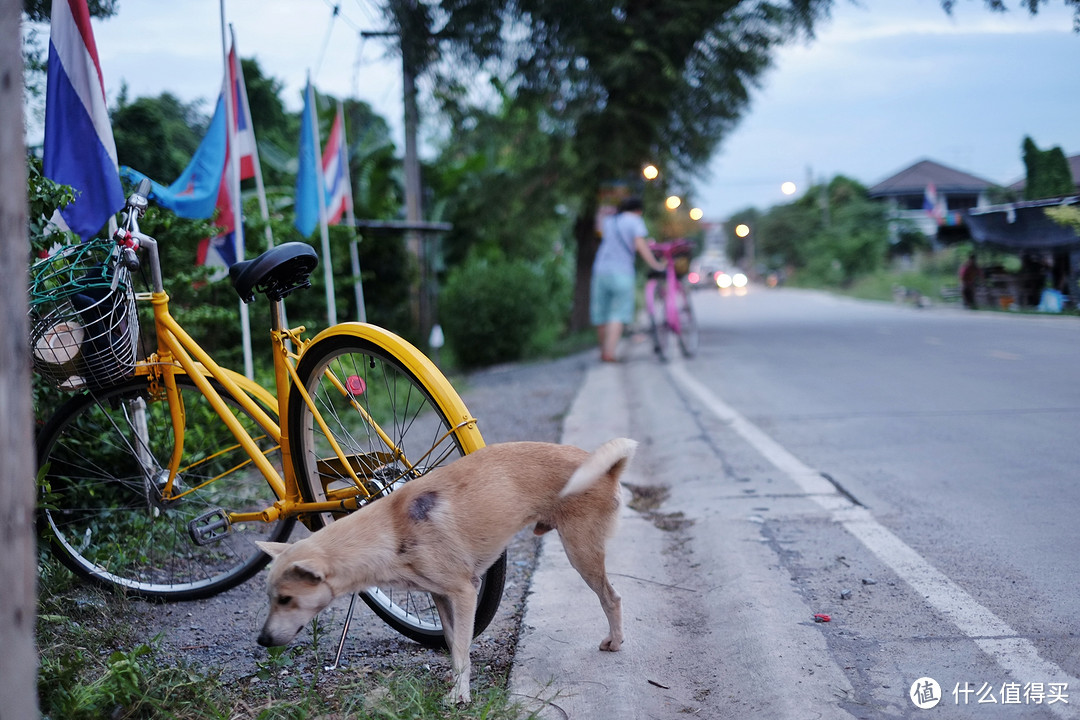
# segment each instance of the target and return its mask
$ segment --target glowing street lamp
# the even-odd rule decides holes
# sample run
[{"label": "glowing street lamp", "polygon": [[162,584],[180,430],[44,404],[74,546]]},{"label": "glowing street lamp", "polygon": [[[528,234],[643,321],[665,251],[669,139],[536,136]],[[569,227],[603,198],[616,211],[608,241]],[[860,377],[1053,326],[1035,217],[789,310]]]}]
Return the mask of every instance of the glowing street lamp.
[{"label": "glowing street lamp", "polygon": [[643,177],[647,180],[653,180],[657,178],[659,173],[658,169],[652,164],[647,164],[642,170]]},{"label": "glowing street lamp", "polygon": [[795,183],[790,181],[786,181],[781,185],[781,189],[782,193],[789,196],[794,194],[797,189]]},{"label": "glowing street lamp", "polygon": [[699,208],[692,208],[689,212],[689,216],[691,220],[698,221],[702,219],[703,215],[703,211]]},{"label": "glowing street lamp", "polygon": [[735,231],[736,236],[740,238],[746,238],[750,233],[750,229],[748,225],[744,224],[740,224],[736,226]]},{"label": "glowing street lamp", "polygon": [[665,204],[668,210],[674,210],[678,208],[682,203],[681,198],[675,195],[671,195],[666,199]]}]

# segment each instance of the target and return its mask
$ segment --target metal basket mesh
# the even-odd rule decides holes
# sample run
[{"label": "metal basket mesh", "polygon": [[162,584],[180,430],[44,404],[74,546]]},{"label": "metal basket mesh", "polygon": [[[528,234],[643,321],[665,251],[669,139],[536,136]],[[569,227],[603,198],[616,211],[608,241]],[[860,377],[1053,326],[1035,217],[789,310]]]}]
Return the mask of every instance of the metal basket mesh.
[{"label": "metal basket mesh", "polygon": [[77,390],[110,385],[130,376],[134,371],[138,338],[138,322],[128,268],[117,261],[119,256],[115,243],[108,240],[94,240],[83,244],[65,247],[32,265],[30,295],[31,351],[35,370],[55,386],[64,390]]}]

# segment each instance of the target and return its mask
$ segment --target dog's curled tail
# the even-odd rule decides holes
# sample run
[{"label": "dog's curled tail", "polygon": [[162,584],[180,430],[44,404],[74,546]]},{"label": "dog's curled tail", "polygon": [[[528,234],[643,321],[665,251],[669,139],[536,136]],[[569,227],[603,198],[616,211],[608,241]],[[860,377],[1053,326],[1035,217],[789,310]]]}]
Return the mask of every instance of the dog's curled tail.
[{"label": "dog's curled tail", "polygon": [[600,478],[612,471],[620,475],[634,455],[638,442],[625,438],[617,438],[607,442],[592,453],[573,473],[560,493],[560,498],[573,494],[584,491]]}]

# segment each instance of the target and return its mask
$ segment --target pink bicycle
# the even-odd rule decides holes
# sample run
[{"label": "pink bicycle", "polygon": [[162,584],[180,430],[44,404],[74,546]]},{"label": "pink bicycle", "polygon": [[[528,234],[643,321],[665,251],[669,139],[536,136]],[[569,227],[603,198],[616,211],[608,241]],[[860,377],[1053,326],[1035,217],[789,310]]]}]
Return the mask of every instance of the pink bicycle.
[{"label": "pink bicycle", "polygon": [[698,350],[699,338],[698,326],[693,311],[688,284],[685,277],[689,268],[691,245],[683,239],[660,243],[650,243],[651,250],[666,260],[665,271],[650,271],[645,288],[645,303],[650,322],[655,351],[662,360],[671,358],[671,337],[676,337],[682,354],[689,358]]}]

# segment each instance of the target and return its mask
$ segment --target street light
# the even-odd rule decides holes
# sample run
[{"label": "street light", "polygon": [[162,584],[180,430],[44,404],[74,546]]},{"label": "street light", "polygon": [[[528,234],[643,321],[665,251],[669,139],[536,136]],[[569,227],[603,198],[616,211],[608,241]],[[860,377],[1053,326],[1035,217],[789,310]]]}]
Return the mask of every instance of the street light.
[{"label": "street light", "polygon": [[671,195],[666,199],[665,204],[668,210],[674,210],[678,208],[682,203],[681,198],[675,195]]},{"label": "street light", "polygon": [[642,169],[642,173],[646,180],[653,180],[657,178],[659,173],[658,169],[653,164],[648,164]]},{"label": "street light", "polygon": [[692,208],[689,212],[689,216],[691,220],[698,221],[702,219],[703,215],[703,211],[699,208]]},{"label": "street light", "polygon": [[744,224],[740,224],[736,226],[735,231],[736,236],[740,238],[746,238],[750,233],[750,229],[748,225]]},{"label": "street light", "polygon": [[786,195],[793,195],[797,189],[795,183],[790,181],[786,181],[781,186],[781,191]]}]

